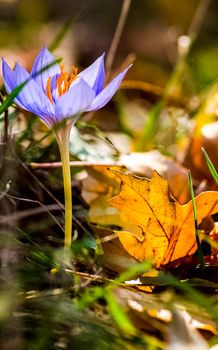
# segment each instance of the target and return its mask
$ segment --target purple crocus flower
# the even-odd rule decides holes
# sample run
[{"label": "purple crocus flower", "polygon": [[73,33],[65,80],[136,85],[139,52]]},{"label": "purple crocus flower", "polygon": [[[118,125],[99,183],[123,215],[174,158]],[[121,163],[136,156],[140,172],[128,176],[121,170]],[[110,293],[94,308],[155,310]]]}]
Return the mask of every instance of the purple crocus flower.
[{"label": "purple crocus flower", "polygon": [[17,63],[13,71],[8,65],[3,58],[2,68],[6,90],[9,93],[21,83],[28,80],[27,84],[23,88],[14,100],[16,104],[25,110],[29,111],[37,115],[51,128],[57,123],[66,118],[72,117],[73,122],[83,112],[94,111],[101,108],[113,97],[129,67],[116,76],[104,89],[103,86],[105,77],[104,64],[104,54],[95,61],[87,68],[78,74],[77,70],[74,66],[71,74],[65,72],[63,66],[55,63],[40,74],[35,74],[56,60],[45,46],[37,56],[33,65],[31,73],[28,72]]}]

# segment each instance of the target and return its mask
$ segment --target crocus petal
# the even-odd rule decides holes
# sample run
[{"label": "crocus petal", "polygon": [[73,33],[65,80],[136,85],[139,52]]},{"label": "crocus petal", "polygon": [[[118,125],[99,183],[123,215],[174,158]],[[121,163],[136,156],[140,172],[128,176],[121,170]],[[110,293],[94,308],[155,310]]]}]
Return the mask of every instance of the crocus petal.
[{"label": "crocus petal", "polygon": [[3,57],[2,60],[2,72],[4,77],[4,81],[7,92],[11,93],[10,92],[17,86],[15,86],[14,77],[13,78],[14,73],[8,65],[4,59]]},{"label": "crocus petal", "polygon": [[[19,84],[16,83],[16,75],[14,71],[10,68],[4,59],[2,61],[2,72],[3,74],[5,87],[8,94],[10,94]],[[14,101],[17,105],[23,109],[27,109],[23,103],[21,101],[19,97],[20,96],[20,92],[15,99],[14,100]]]},{"label": "crocus petal", "polygon": [[57,100],[58,98],[59,100],[59,94],[57,86],[57,80],[59,76],[60,75],[54,75],[51,79],[50,84],[52,99],[54,102],[55,104]]},{"label": "crocus petal", "polygon": [[15,88],[23,82],[28,81],[22,89],[14,100],[20,107],[40,116],[45,123],[50,126],[54,123],[54,107],[50,102],[45,94],[40,90],[38,86],[27,71],[18,64],[16,66],[13,72],[3,59],[3,73],[5,85],[7,92],[9,93]]},{"label": "crocus petal", "polygon": [[17,96],[17,100],[23,105],[25,109],[31,112],[40,116],[44,121],[45,117],[48,125],[54,123],[54,107],[47,97],[33,79],[31,79],[31,75],[23,68],[18,64],[17,64],[14,71],[14,78],[17,86],[26,80],[30,79]]},{"label": "crocus petal", "polygon": [[34,79],[43,91],[44,92],[46,92],[46,87],[48,79],[48,78],[60,73],[60,66],[56,63],[41,73],[40,73],[36,75],[36,73],[41,71],[44,68],[55,61],[55,60],[54,56],[50,53],[46,47],[44,47],[37,56],[33,65],[31,75],[32,75]]},{"label": "crocus petal", "polygon": [[55,108],[55,112],[56,118],[60,121],[65,118],[70,117],[76,116],[81,113],[85,111],[91,103],[94,98],[95,98],[95,94],[94,92],[86,82],[82,79],[78,79],[74,82],[73,83],[71,89],[60,97],[57,101]]},{"label": "crocus petal", "polygon": [[105,77],[104,62],[104,55],[106,54],[104,54],[101,56],[88,67],[79,74],[79,78],[80,77],[95,91],[96,95],[99,94],[99,93],[102,89]]},{"label": "crocus petal", "polygon": [[86,111],[92,111],[97,110],[101,108],[110,101],[113,96],[117,90],[121,82],[131,65],[130,66],[120,73],[103,89],[95,98],[92,103]]},{"label": "crocus petal", "polygon": [[[4,59],[2,59],[2,72],[3,74],[5,87],[8,94],[10,94],[16,87],[15,83],[14,72],[8,65]],[[16,103],[22,108],[25,109],[24,105],[17,100],[17,98],[15,98],[14,101]]]}]

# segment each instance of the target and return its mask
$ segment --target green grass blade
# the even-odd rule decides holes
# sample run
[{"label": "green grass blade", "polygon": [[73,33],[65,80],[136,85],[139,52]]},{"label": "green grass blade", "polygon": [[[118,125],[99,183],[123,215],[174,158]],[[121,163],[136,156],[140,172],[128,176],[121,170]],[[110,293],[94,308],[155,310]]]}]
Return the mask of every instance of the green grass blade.
[{"label": "green grass blade", "polygon": [[185,281],[180,281],[175,277],[172,275],[168,273],[161,272],[159,275],[159,280],[164,282],[168,284],[169,286],[173,286],[185,294],[186,297],[196,305],[197,305],[203,308],[209,314],[210,314],[214,321],[218,322],[218,312],[216,304],[214,299],[213,298],[209,298],[201,292],[199,291],[195,288],[191,286]]},{"label": "green grass blade", "polygon": [[198,227],[197,210],[196,204],[195,201],[193,186],[191,173],[190,170],[188,171],[189,183],[190,191],[193,208],[194,216],[194,220],[196,239],[198,251],[198,254],[200,263],[200,267],[203,269],[205,266],[204,262],[204,258],[202,249],[199,236]]},{"label": "green grass blade", "polygon": [[211,174],[215,181],[218,186],[218,174],[215,168],[208,155],[204,148],[202,146],[202,151],[204,155],[206,161]]},{"label": "green grass blade", "polygon": [[[6,109],[10,107],[16,97],[27,83],[32,79],[32,75],[31,77],[24,81],[24,82],[20,84],[11,92],[0,106],[0,115],[4,113]],[[42,73],[48,69],[55,64],[61,62],[61,59],[58,59],[54,61],[47,65],[43,68],[37,72],[36,72],[35,76],[36,76]]]},{"label": "green grass blade", "polygon": [[75,17],[75,14],[68,19],[67,20],[63,25],[52,42],[49,46],[49,50],[52,52],[53,52],[57,49],[64,38],[68,31],[71,27],[74,21]]},{"label": "green grass blade", "polygon": [[16,97],[20,92],[29,80],[29,79],[23,82],[23,83],[19,85],[11,92],[0,106],[0,115],[5,112],[6,109],[10,107]]},{"label": "green grass blade", "polygon": [[149,271],[152,267],[152,263],[147,261],[142,263],[137,263],[135,264],[126,271],[122,273],[119,277],[115,279],[115,282],[120,283],[122,283],[136,276],[137,275],[145,273]]},{"label": "green grass blade", "polygon": [[135,328],[125,313],[122,309],[122,308],[117,302],[115,297],[112,292],[108,289],[107,289],[104,294],[104,297],[107,302],[108,308],[111,315],[113,317],[117,324],[120,328],[122,330],[126,333],[134,335],[136,332]]},{"label": "green grass blade", "polygon": [[140,152],[144,150],[146,146],[150,146],[152,144],[157,128],[156,128],[159,116],[163,107],[165,106],[165,100],[162,98],[159,102],[152,107],[148,114],[148,117],[146,122],[143,128],[142,133],[137,145],[136,144],[136,149],[139,153]]}]

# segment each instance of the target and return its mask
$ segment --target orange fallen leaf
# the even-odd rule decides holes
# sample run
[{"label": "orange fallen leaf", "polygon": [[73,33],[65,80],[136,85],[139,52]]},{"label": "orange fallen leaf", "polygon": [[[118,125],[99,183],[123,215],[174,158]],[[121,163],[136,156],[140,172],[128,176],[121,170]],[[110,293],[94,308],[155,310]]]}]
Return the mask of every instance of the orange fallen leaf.
[{"label": "orange fallen leaf", "polygon": [[[160,267],[178,259],[191,255],[197,250],[194,223],[193,209],[191,201],[184,205],[179,204],[170,194],[167,181],[154,170],[151,180],[137,177],[131,174],[126,174],[116,171],[117,176],[122,180],[120,194],[110,200],[110,204],[119,209],[124,218],[136,226],[137,230],[131,232],[127,231],[117,231],[121,243],[128,253],[136,259],[141,261],[152,259],[155,267]],[[200,224],[204,218],[218,212],[218,192],[209,191],[199,194],[195,199],[197,207],[198,219],[198,224]]]},{"label": "orange fallen leaf", "polygon": [[167,180],[169,185],[170,191],[174,197],[182,204],[186,203],[190,199],[190,195],[188,181],[188,174],[187,169],[180,164],[172,158],[166,156],[162,154],[156,150],[151,151],[142,153],[138,152],[133,152],[129,154],[121,154],[119,161],[124,165],[125,165],[129,172],[135,175],[150,178],[152,175],[154,169]]}]

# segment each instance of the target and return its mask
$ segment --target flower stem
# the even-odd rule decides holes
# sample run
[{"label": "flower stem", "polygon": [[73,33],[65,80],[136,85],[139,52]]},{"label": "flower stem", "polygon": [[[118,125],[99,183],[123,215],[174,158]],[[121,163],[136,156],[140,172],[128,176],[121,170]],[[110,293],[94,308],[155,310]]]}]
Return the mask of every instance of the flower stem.
[{"label": "flower stem", "polygon": [[65,209],[65,234],[64,247],[70,248],[71,247],[72,239],[72,197],[71,176],[70,167],[69,146],[69,132],[67,127],[66,129],[62,130],[62,137],[58,141],[59,148],[61,157],[62,166],[63,182],[64,187]]}]

